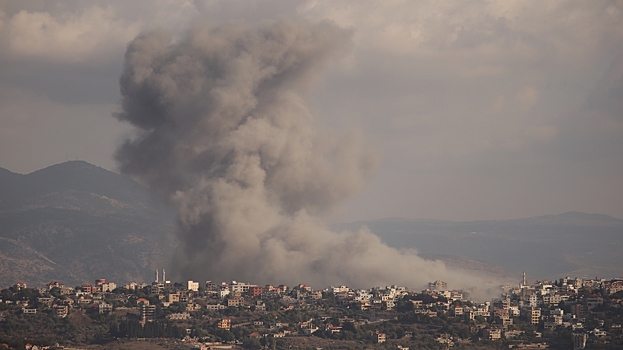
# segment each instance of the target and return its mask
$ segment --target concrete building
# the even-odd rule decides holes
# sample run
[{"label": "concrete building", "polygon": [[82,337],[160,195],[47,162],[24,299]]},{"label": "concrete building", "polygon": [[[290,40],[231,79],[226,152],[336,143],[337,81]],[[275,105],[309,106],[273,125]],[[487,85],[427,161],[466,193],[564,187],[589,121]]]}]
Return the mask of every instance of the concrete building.
[{"label": "concrete building", "polygon": [[449,313],[452,316],[461,316],[464,314],[464,310],[462,306],[458,305],[454,305],[450,308]]},{"label": "concrete building", "polygon": [[483,330],[483,334],[486,339],[490,340],[494,340],[501,339],[501,337],[502,333],[500,329],[492,328],[488,328]]},{"label": "concrete building", "polygon": [[190,279],[187,283],[187,289],[190,291],[198,291],[199,289],[199,282],[195,282],[191,280]]},{"label": "concrete building", "polygon": [[242,298],[231,298],[227,300],[227,306],[230,307],[234,307],[243,306],[244,304],[244,299]]},{"label": "concrete building", "polygon": [[215,282],[211,281],[206,281],[206,282],[205,286],[207,291],[218,291],[218,286]]},{"label": "concrete building", "polygon": [[154,305],[150,305],[146,303],[142,303],[141,305],[140,303],[139,309],[140,313],[139,314],[141,321],[150,321],[154,318],[156,310],[156,306]]},{"label": "concrete building", "polygon": [[259,286],[249,286],[247,294],[251,297],[257,297],[261,296],[262,293],[264,288]]},{"label": "concrete building", "polygon": [[102,292],[111,292],[118,287],[117,286],[114,282],[106,282],[101,284]]},{"label": "concrete building", "polygon": [[215,311],[222,310],[227,308],[227,306],[220,304],[209,304],[205,306],[207,310],[211,311]]},{"label": "concrete building", "polygon": [[580,319],[584,318],[588,316],[589,309],[587,305],[585,305],[577,303],[578,304],[575,304],[571,305],[571,314],[576,316],[576,317]]},{"label": "concrete building", "polygon": [[435,291],[439,291],[447,289],[447,283],[443,281],[439,280],[435,280],[437,281],[431,282],[428,285],[428,286],[430,290]]},{"label": "concrete building", "polygon": [[386,335],[385,333],[381,333],[377,331],[378,332],[375,332],[374,338],[375,342],[380,344],[386,342]]},{"label": "concrete building", "polygon": [[531,323],[531,324],[536,325],[539,323],[541,315],[541,310],[536,308],[528,308],[523,311],[527,318]]},{"label": "concrete building", "polygon": [[185,312],[181,313],[174,313],[167,316],[167,319],[172,320],[185,320],[190,319],[191,315],[189,313]]},{"label": "concrete building", "polygon": [[222,318],[217,324],[217,328],[221,329],[230,330],[231,328],[231,319],[227,318]]},{"label": "concrete building", "polygon": [[572,337],[573,337],[574,350],[584,349],[585,348],[588,337],[589,336],[585,333],[573,333]]},{"label": "concrete building", "polygon": [[169,293],[167,296],[167,302],[171,303],[180,302],[180,293],[178,292],[176,293]]},{"label": "concrete building", "polygon": [[98,305],[98,312],[101,314],[105,313],[109,313],[113,311],[113,306],[114,305],[103,302]]},{"label": "concrete building", "polygon": [[255,285],[249,284],[248,283],[232,281],[230,285],[230,289],[232,293],[247,294],[248,294],[249,288],[251,287],[255,287]]},{"label": "concrete building", "polygon": [[593,295],[589,295],[586,299],[586,304],[589,310],[599,305],[602,305],[603,303],[603,299],[602,297],[598,295],[592,294]]},{"label": "concrete building", "polygon": [[54,316],[61,318],[63,318],[67,316],[69,311],[69,309],[67,305],[58,305],[53,307],[53,312]]}]

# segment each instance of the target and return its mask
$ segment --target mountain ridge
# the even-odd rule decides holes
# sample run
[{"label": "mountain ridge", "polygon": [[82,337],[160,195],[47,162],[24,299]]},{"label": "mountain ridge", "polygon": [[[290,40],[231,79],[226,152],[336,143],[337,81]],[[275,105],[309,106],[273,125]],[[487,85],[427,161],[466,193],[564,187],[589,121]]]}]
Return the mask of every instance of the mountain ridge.
[{"label": "mountain ridge", "polygon": [[[119,283],[150,281],[154,268],[168,268],[177,243],[174,211],[152,195],[146,187],[124,176],[82,161],[68,161],[22,175],[0,167],[0,285],[8,285],[20,281],[39,284],[55,279],[70,284],[87,282],[97,278],[106,278]],[[386,218],[330,225],[335,230],[357,230],[365,225],[391,247],[412,248],[428,259],[441,260],[450,266],[466,266],[484,273],[516,276],[519,271],[525,271],[531,276],[548,278],[569,274],[623,277],[623,258],[619,252],[623,246],[623,220],[608,215],[577,212],[566,212],[560,214],[505,220],[456,221],[429,219]]]},{"label": "mountain ridge", "polygon": [[502,220],[485,220],[460,222],[440,220],[373,220],[331,225],[336,230],[356,230],[364,226],[381,238],[386,244],[396,248],[412,248],[423,254],[442,254],[489,262],[511,270],[525,270],[531,275],[541,278],[561,277],[574,274],[618,277],[623,276],[623,256],[619,253],[623,246],[623,220],[604,214],[593,214],[577,212],[568,212],[554,215],[546,215],[529,218]]},{"label": "mountain ridge", "polygon": [[349,224],[375,222],[412,222],[435,223],[475,223],[498,222],[504,222],[515,221],[519,222],[529,220],[539,220],[562,219],[577,219],[581,218],[588,219],[597,219],[615,221],[623,224],[623,219],[617,218],[610,215],[597,213],[588,213],[576,211],[569,211],[556,214],[550,214],[527,217],[523,218],[507,219],[490,219],[468,220],[454,220],[431,218],[416,218],[414,219],[402,217],[388,217],[366,220],[357,220],[350,222],[335,223],[338,224]]},{"label": "mountain ridge", "polygon": [[53,279],[60,280],[68,284],[83,283],[99,278],[106,278],[120,283],[148,281],[154,268],[167,266],[170,262],[170,256],[175,246],[175,225],[171,210],[162,203],[158,203],[145,187],[126,177],[82,161],[72,161],[58,164],[24,175],[13,173],[5,169],[0,170],[0,177],[8,180],[0,182],[0,238],[4,242],[0,248],[0,283],[11,284],[18,280],[37,284],[46,283]]}]

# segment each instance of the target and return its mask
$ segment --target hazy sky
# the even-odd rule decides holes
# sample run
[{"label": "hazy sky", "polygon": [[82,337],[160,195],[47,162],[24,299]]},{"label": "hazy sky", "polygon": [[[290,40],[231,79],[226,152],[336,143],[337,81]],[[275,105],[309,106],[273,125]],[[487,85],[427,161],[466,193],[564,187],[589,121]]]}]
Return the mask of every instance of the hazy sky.
[{"label": "hazy sky", "polygon": [[394,216],[459,220],[515,218],[577,210],[623,217],[623,1],[346,1],[336,0],[282,1],[218,0],[190,1],[0,1],[0,167],[23,174],[70,159],[80,159],[115,171],[112,155],[120,142],[132,129],[110,115],[119,110],[119,82],[126,44],[145,29],[164,28],[176,34],[198,21],[222,22],[233,20],[253,21],[298,17],[314,22],[328,20],[355,31],[347,54],[330,65],[308,103],[326,126],[338,130],[358,129],[381,155],[378,169],[362,193],[331,219],[338,221]]}]

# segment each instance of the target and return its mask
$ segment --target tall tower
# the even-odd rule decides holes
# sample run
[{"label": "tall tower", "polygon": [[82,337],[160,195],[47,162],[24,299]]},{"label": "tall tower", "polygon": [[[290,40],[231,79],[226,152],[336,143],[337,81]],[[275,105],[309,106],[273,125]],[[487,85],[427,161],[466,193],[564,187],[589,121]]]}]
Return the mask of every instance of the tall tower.
[{"label": "tall tower", "polygon": [[162,272],[162,282],[165,283],[166,283],[166,278],[165,269],[163,269]]},{"label": "tall tower", "polygon": [[523,275],[523,284],[521,285],[526,286],[527,286],[527,283],[526,274],[524,270]]},{"label": "tall tower", "polygon": [[159,273],[157,268],[155,271],[155,282],[158,283],[159,281]]}]

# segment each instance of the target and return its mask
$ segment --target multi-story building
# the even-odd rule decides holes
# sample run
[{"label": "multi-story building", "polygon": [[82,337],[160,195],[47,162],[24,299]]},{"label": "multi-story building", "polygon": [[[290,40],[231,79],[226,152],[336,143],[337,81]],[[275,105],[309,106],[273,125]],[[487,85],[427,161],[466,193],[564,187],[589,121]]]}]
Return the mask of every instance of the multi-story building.
[{"label": "multi-story building", "polygon": [[513,319],[507,314],[503,315],[500,315],[496,316],[496,322],[504,327],[507,327],[513,324]]},{"label": "multi-story building", "polygon": [[332,291],[334,294],[341,293],[346,293],[350,291],[350,288],[342,285],[342,286],[337,287],[331,286]]},{"label": "multi-story building", "polygon": [[594,294],[590,294],[586,299],[586,304],[589,310],[599,305],[602,305],[603,303],[603,299],[601,296]]},{"label": "multi-story building", "polygon": [[259,299],[256,303],[255,308],[256,311],[264,311],[266,310],[266,306],[264,302],[260,300]]},{"label": "multi-story building", "polygon": [[620,291],[623,291],[623,281],[619,281],[621,280],[617,281],[611,282],[607,289],[608,294],[614,294]]},{"label": "multi-story building", "polygon": [[206,281],[206,282],[205,286],[207,291],[218,291],[218,286],[215,282],[211,281]]},{"label": "multi-story building", "polygon": [[387,300],[382,302],[382,305],[383,309],[388,310],[393,310],[395,307],[395,302],[393,299],[389,299]]},{"label": "multi-story building", "polygon": [[580,319],[584,318],[588,316],[588,312],[589,310],[587,305],[579,304],[581,303],[575,303],[577,304],[572,304],[570,308],[571,310],[571,314],[576,316],[576,317]]},{"label": "multi-story building", "polygon": [[452,316],[462,316],[464,313],[464,309],[462,306],[458,305],[454,305],[450,308],[449,313]]},{"label": "multi-story building", "polygon": [[180,302],[180,293],[178,292],[176,293],[169,293],[167,296],[167,302],[171,303]]},{"label": "multi-story building", "polygon": [[487,328],[483,330],[483,335],[486,339],[491,340],[501,339],[501,333],[502,335],[501,329],[491,328]]},{"label": "multi-story building", "polygon": [[223,299],[230,294],[230,290],[228,286],[220,286],[219,295],[220,298]]},{"label": "multi-story building", "polygon": [[170,320],[185,320],[190,319],[191,315],[190,314],[186,312],[181,312],[183,313],[174,313],[167,316],[166,318]]},{"label": "multi-story building", "polygon": [[220,304],[208,304],[205,306],[207,310],[212,311],[222,310],[228,308],[224,305]]},{"label": "multi-story building", "polygon": [[544,329],[546,330],[550,330],[550,331],[563,324],[563,320],[562,316],[554,315],[548,317],[547,318],[544,322]]},{"label": "multi-story building", "polygon": [[222,318],[217,324],[217,328],[221,329],[230,330],[231,328],[231,319],[227,318]]},{"label": "multi-story building", "polygon": [[190,291],[198,291],[199,289],[199,282],[195,282],[195,281],[190,280],[188,281],[187,282],[187,289]]},{"label": "multi-story building", "polygon": [[234,307],[243,306],[244,304],[244,299],[242,298],[231,298],[227,300],[227,306],[230,307]]},{"label": "multi-story building", "polygon": [[248,288],[248,292],[247,292],[250,297],[256,297],[261,296],[261,295],[263,292],[263,287],[257,286],[251,286]]},{"label": "multi-story building", "polygon": [[536,293],[531,293],[525,297],[526,306],[533,308],[537,307],[538,305],[538,297]]},{"label": "multi-story building", "polygon": [[64,286],[61,282],[55,281],[53,281],[47,284],[46,283],[46,287],[50,290],[55,287],[61,288],[61,290]]},{"label": "multi-story building", "polygon": [[164,287],[165,287],[163,283],[159,283],[153,282],[150,288],[150,295],[158,295],[164,291]]},{"label": "multi-story building", "polygon": [[101,314],[105,313],[109,313],[113,311],[113,305],[108,303],[103,302],[98,305],[98,312]]},{"label": "multi-story building", "polygon": [[88,294],[92,293],[92,286],[89,284],[82,284],[81,289],[84,293],[90,293]]},{"label": "multi-story building", "polygon": [[139,314],[141,321],[149,321],[153,320],[156,311],[156,307],[155,305],[151,305],[147,303],[141,303],[139,307]]},{"label": "multi-story building", "polygon": [[254,286],[256,286],[248,283],[232,281],[230,285],[230,289],[232,293],[248,294],[249,288]]},{"label": "multi-story building", "polygon": [[63,318],[67,316],[69,311],[69,309],[67,305],[57,305],[53,307],[53,312],[54,316],[61,318]]},{"label": "multi-story building", "polygon": [[447,283],[443,281],[439,280],[436,280],[436,281],[428,283],[428,288],[433,291],[439,291],[447,289]]},{"label": "multi-story building", "polygon": [[111,292],[118,287],[117,286],[114,282],[106,282],[101,284],[102,292]]},{"label": "multi-story building", "polygon": [[386,342],[386,335],[387,334],[376,331],[374,337],[376,339],[374,339],[376,343],[382,343]]},{"label": "multi-story building", "polygon": [[583,349],[585,348],[588,337],[589,336],[585,333],[573,333],[573,338],[574,350],[578,350]]},{"label": "multi-story building", "polygon": [[532,307],[530,308],[524,309],[523,311],[527,318],[531,323],[531,324],[536,325],[539,323],[541,315],[541,310],[537,308]]}]

